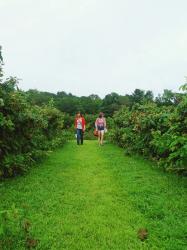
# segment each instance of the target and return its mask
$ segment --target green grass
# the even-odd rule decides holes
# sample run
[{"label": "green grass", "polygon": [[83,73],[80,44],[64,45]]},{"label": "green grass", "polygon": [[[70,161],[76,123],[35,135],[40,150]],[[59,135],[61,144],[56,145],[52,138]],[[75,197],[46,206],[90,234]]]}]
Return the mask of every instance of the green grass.
[{"label": "green grass", "polygon": [[[105,249],[126,250],[157,249],[180,250],[187,249],[187,234],[185,220],[185,216],[187,200],[185,182],[184,178],[165,173],[158,169],[151,163],[140,158],[124,156],[122,149],[110,144],[106,144],[102,147],[98,146],[96,141],[85,141],[84,146],[77,146],[74,141],[67,143],[63,148],[52,153],[50,157],[38,167],[31,170],[27,175],[10,180],[3,181],[0,185],[0,210],[7,209],[13,204],[24,210],[32,224],[31,231],[33,238],[38,239],[37,249],[48,250],[46,249],[57,250],[65,249],[72,250]],[[148,229],[148,239],[142,242],[137,236],[137,231],[141,228]],[[14,250],[23,248],[14,246]]]}]

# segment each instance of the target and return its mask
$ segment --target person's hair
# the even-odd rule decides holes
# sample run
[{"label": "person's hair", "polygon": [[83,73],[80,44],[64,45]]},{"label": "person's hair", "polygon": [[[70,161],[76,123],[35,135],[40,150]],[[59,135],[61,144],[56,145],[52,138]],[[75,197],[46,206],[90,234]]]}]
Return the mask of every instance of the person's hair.
[{"label": "person's hair", "polygon": [[101,111],[99,114],[99,118],[102,118],[103,117],[103,113]]},{"label": "person's hair", "polygon": [[77,112],[76,117],[77,119],[79,114],[81,118],[83,117],[83,113],[79,111],[80,112]]},{"label": "person's hair", "polygon": [[77,112],[76,115],[76,117],[77,119],[79,114],[81,117],[81,112]]}]

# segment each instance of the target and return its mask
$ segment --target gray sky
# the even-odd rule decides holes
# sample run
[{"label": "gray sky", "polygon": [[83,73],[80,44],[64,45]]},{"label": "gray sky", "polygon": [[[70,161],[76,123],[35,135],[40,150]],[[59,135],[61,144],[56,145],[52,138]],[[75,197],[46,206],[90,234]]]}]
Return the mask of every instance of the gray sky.
[{"label": "gray sky", "polygon": [[187,0],[181,0],[0,0],[0,43],[3,47],[3,54],[5,63],[4,70],[7,76],[12,75],[22,79],[19,86],[25,90],[32,88],[53,92],[62,91],[70,92],[77,95],[88,95],[94,93],[98,94],[102,97],[111,92],[122,94],[130,93],[136,88],[153,90],[155,94],[160,93],[166,88],[178,91],[179,86],[184,83],[184,77],[187,73]]}]

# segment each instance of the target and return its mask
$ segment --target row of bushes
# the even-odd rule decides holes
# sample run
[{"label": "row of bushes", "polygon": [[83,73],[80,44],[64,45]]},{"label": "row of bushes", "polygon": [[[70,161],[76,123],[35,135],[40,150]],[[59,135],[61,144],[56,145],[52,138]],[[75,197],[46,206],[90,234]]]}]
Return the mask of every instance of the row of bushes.
[{"label": "row of bushes", "polygon": [[4,177],[13,176],[28,169],[33,163],[41,158],[48,153],[48,151],[57,146],[62,145],[65,141],[65,134],[63,129],[64,119],[64,115],[60,111],[53,107],[53,103],[52,102],[44,106],[40,107],[36,105],[32,105],[28,102],[25,92],[17,90],[17,80],[14,78],[10,78],[4,82],[0,81],[0,177]]},{"label": "row of bushes", "polygon": [[[166,106],[159,106],[154,102],[142,104],[136,104],[130,109],[126,107],[123,108],[114,115],[114,128],[111,132],[111,140],[124,148],[128,154],[135,153],[141,154],[147,157],[149,157],[157,161],[160,166],[164,166],[168,170],[172,170],[186,173],[187,169],[187,94],[178,94],[178,104]],[[185,91],[186,86],[182,87]]]}]

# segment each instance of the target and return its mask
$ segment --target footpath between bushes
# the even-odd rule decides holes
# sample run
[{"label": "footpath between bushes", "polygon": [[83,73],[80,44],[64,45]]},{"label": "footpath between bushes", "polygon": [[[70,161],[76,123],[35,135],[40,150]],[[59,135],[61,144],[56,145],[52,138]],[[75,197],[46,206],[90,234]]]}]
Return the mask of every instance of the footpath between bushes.
[{"label": "footpath between bushes", "polygon": [[[184,218],[187,201],[185,178],[162,172],[151,163],[140,158],[124,156],[123,150],[111,144],[106,144],[102,147],[98,146],[96,141],[85,141],[84,145],[77,146],[75,142],[71,141],[62,148],[52,153],[40,166],[33,169],[27,174],[14,179],[6,180],[0,184],[0,211],[8,209],[13,205],[23,210],[30,225],[28,226],[33,239],[29,242],[37,249],[52,249],[56,250],[67,249],[86,249],[122,249],[126,250],[155,249],[181,250],[187,248],[186,239],[186,226]],[[25,249],[22,241],[14,232],[14,242],[9,244],[10,249]]]}]

